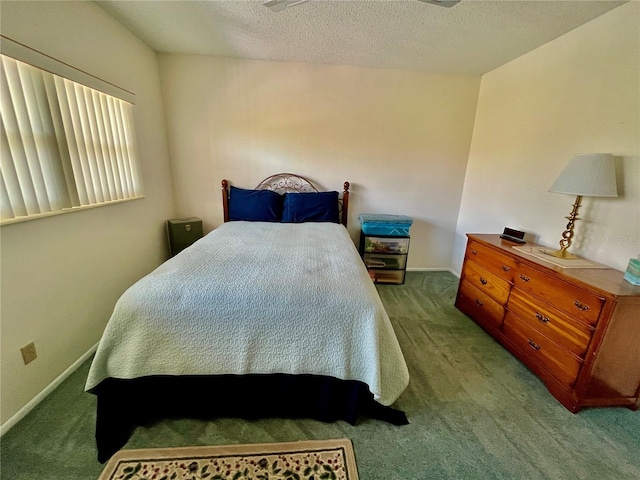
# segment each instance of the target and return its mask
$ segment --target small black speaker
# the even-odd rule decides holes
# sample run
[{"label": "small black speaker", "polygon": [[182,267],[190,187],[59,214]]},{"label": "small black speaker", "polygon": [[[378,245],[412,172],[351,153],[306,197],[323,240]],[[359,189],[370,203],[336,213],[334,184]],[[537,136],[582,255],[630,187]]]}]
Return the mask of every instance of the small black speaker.
[{"label": "small black speaker", "polygon": [[174,256],[191,245],[199,239],[203,237],[203,228],[201,219],[194,217],[188,217],[190,218],[171,219],[167,221],[167,231],[171,255]]}]

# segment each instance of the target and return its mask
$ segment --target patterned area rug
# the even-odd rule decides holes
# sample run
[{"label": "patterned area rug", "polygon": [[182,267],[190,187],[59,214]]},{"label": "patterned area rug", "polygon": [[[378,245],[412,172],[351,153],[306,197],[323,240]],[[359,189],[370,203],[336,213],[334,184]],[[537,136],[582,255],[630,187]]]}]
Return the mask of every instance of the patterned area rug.
[{"label": "patterned area rug", "polygon": [[265,480],[358,480],[354,451],[350,439],[334,439],[328,440],[279,443],[200,447],[127,450],[118,451],[109,461],[99,479],[104,480]]}]

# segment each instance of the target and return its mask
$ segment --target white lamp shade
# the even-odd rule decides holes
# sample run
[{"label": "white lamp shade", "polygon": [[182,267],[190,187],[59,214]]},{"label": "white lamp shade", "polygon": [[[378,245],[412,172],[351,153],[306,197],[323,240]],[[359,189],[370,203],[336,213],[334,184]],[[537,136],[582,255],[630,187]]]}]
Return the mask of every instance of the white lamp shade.
[{"label": "white lamp shade", "polygon": [[599,153],[590,153],[588,154],[578,154],[574,156],[562,171],[556,180],[549,189],[549,192],[586,196],[617,197],[617,189],[614,164],[614,159],[611,154]]}]

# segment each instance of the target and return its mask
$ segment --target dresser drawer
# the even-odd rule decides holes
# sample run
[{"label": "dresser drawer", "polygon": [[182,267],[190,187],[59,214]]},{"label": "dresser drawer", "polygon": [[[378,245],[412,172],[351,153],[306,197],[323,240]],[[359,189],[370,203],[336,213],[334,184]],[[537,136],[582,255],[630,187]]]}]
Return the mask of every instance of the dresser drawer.
[{"label": "dresser drawer", "polygon": [[481,291],[473,286],[467,279],[460,284],[457,307],[462,311],[484,326],[497,329],[501,328],[505,310],[503,306]]},{"label": "dresser drawer", "polygon": [[604,299],[586,290],[523,264],[519,264],[514,279],[514,284],[519,288],[541,299],[573,317],[592,325],[596,324],[603,305]]},{"label": "dresser drawer", "polygon": [[518,316],[520,320],[579,357],[583,359],[592,336],[593,328],[586,324],[578,321],[563,313],[518,290],[518,288],[513,288],[506,309]]},{"label": "dresser drawer", "polygon": [[465,256],[470,259],[475,261],[496,275],[508,281],[512,281],[514,271],[517,265],[514,259],[500,253],[477,242],[469,241]]},{"label": "dresser drawer", "polygon": [[582,364],[581,360],[543,335],[537,330],[521,321],[512,312],[507,312],[503,326],[503,335],[524,353],[522,359],[526,362],[530,360],[541,365],[560,382],[570,387],[574,384]]},{"label": "dresser drawer", "polygon": [[473,261],[467,261],[464,265],[462,278],[466,279],[472,285],[491,297],[502,305],[506,304],[511,284],[505,280],[487,270]]}]

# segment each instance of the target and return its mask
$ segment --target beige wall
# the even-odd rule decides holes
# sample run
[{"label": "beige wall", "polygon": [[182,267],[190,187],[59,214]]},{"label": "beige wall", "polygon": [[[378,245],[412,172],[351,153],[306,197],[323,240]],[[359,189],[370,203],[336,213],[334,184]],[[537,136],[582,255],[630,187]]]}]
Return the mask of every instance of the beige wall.
[{"label": "beige wall", "polygon": [[[1,227],[1,419],[3,424],[98,341],[116,300],[125,289],[164,260],[167,254],[163,220],[172,217],[174,210],[156,54],[94,4],[81,2],[3,2],[1,22],[2,34],[136,93],[137,101],[134,112],[146,199],[139,200]],[[39,357],[27,366],[22,363],[20,347],[34,340]]]},{"label": "beige wall", "polygon": [[620,270],[625,269],[629,259],[638,256],[640,238],[640,2],[630,2],[517,59],[483,76],[473,137],[457,229],[452,268],[460,271],[467,232],[500,232],[505,225],[534,234],[536,242],[556,247],[575,197],[546,192],[560,171],[575,153],[602,152],[614,154],[617,158],[619,198],[585,198],[571,251]]},{"label": "beige wall", "polygon": [[344,180],[351,181],[350,228],[353,238],[357,238],[359,213],[388,213],[409,215],[415,219],[408,267],[449,267],[452,244],[472,130],[480,78],[456,75],[433,75],[407,71],[260,61],[200,56],[161,54],[159,58],[178,215],[203,217],[207,231],[222,223],[220,180],[226,178],[238,187],[252,188],[264,177],[277,172],[293,172],[309,177],[324,189],[341,190]]}]

